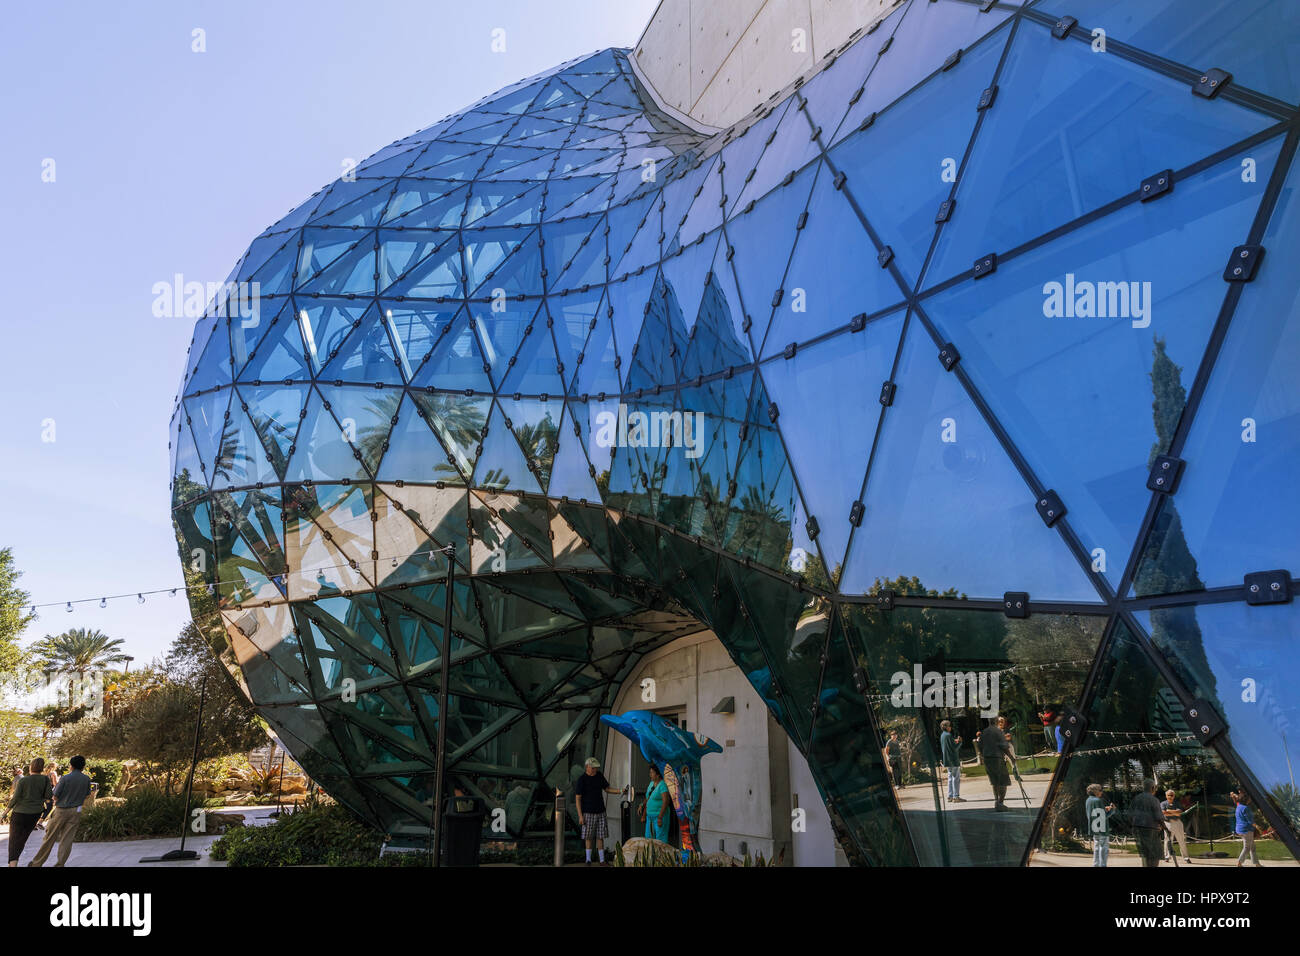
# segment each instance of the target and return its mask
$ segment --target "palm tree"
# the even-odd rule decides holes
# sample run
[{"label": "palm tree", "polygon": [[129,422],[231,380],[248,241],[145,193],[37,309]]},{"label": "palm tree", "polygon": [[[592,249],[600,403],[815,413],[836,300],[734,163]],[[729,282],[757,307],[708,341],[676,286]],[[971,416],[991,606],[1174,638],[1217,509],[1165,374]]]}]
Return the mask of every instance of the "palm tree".
[{"label": "palm tree", "polygon": [[48,671],[77,675],[80,679],[89,672],[107,669],[109,665],[124,663],[128,658],[122,650],[123,640],[111,638],[99,631],[82,628],[75,628],[54,636],[47,635],[32,647],[32,652]]}]

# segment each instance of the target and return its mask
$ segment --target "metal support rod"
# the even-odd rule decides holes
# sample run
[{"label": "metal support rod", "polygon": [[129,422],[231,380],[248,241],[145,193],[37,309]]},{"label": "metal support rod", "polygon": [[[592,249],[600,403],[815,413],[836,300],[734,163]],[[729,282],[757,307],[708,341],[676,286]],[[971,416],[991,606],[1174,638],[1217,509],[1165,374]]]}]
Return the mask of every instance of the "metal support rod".
[{"label": "metal support rod", "polygon": [[164,862],[187,859],[198,859],[198,854],[194,851],[185,851],[185,843],[189,822],[189,807],[193,780],[198,760],[202,714],[205,701],[207,674],[205,670],[201,683],[200,695],[195,725],[191,765],[187,775],[184,793],[184,807],[181,828],[179,849],[168,852],[159,857],[143,858],[138,862]]},{"label": "metal support rod", "polygon": [[202,715],[205,701],[207,674],[205,670],[201,683],[200,695],[195,725],[191,764],[186,781],[184,801],[184,818],[182,822],[180,850],[184,851],[186,837],[189,821],[189,807],[193,781],[199,754],[200,736]]},{"label": "metal support rod", "polygon": [[555,790],[554,809],[554,850],[553,865],[561,868],[564,864],[564,824],[565,810],[562,790],[558,788]]},{"label": "metal support rod", "polygon": [[438,700],[435,785],[432,811],[434,815],[433,866],[440,866],[443,825],[442,809],[444,798],[445,755],[446,749],[449,672],[450,661],[455,555],[455,544],[451,543],[441,550],[447,559],[445,611],[440,654],[440,682]]}]

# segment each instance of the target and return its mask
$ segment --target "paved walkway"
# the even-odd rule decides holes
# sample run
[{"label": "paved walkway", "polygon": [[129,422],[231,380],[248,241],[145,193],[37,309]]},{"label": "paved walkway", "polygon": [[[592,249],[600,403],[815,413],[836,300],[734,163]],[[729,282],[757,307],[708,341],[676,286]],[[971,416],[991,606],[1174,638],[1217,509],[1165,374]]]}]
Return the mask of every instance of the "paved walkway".
[{"label": "paved walkway", "polygon": [[[97,842],[76,842],[67,863],[67,867],[121,867],[138,866],[141,858],[159,856],[180,846],[179,835],[170,838]],[[207,852],[218,836],[188,834],[184,846],[199,853],[198,860],[143,864],[150,867],[224,867],[226,863],[211,859]],[[252,807],[230,808],[244,816],[245,825],[266,825],[274,821],[270,816],[276,807]],[[28,840],[19,861],[24,866],[38,851],[45,832],[38,830]],[[0,826],[0,861],[8,862],[8,824]],[[52,866],[57,852],[55,847],[45,865]]]}]

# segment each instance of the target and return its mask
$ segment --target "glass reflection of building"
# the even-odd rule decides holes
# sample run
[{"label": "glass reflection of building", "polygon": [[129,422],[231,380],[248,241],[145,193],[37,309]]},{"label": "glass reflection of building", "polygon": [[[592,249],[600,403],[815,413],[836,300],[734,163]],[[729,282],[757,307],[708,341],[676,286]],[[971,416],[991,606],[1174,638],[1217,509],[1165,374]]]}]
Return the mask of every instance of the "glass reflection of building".
[{"label": "glass reflection of building", "polygon": [[[256,237],[231,279],[260,284],[256,320],[200,319],[172,423],[173,510],[197,619],[294,757],[335,796],[390,833],[428,830],[447,543],[457,545],[447,760],[455,784],[505,808],[511,835],[546,830],[551,788],[568,785],[606,738],[597,717],[645,653],[699,629],[712,629],[809,763],[843,851],[857,864],[1011,864],[1081,849],[1083,787],[1096,781],[1121,801],[1153,773],[1202,806],[1194,833],[1221,836],[1228,788],[1245,785],[1284,845],[1296,851],[1300,804],[1290,765],[1300,681],[1294,654],[1298,510],[1289,479],[1300,456],[1299,287],[1285,257],[1300,241],[1294,169],[1300,15],[1284,5],[1247,2],[1189,24],[1167,3],[908,1],[733,128],[707,135],[660,110],[619,49],[596,53],[514,86],[387,147]],[[988,728],[975,707],[892,702],[894,674],[996,673],[1018,772],[999,815],[972,740]],[[703,413],[701,444],[601,440],[602,420]],[[969,801],[947,800],[938,748],[941,719],[961,737]],[[1044,713],[1084,715],[1088,734],[1062,761]],[[1234,246],[1267,249],[1251,281],[1224,281]],[[1243,576],[1277,568],[1281,602],[1256,606]],[[1187,709],[1206,701],[1227,727],[1203,747]],[[1173,495],[1148,485],[1164,457],[1186,463]],[[900,732],[903,775],[894,787],[882,752],[890,730]],[[1213,96],[1193,94],[1211,65],[1233,74]],[[1108,26],[1106,55],[1093,52],[1096,25]]]}]

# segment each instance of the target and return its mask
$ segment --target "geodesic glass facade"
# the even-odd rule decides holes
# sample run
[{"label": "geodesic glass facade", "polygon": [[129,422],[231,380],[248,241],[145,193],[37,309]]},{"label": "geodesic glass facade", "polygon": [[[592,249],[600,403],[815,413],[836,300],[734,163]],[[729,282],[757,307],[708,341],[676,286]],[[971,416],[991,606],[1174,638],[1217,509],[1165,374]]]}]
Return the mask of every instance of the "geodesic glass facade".
[{"label": "geodesic glass facade", "polygon": [[[1300,351],[1300,286],[1287,258],[1300,240],[1294,170],[1300,92],[1300,14],[1285,4],[1082,0],[1032,4],[908,0],[728,131],[701,133],[658,110],[619,49],[596,53],[514,86],[384,149],[256,237],[230,278],[237,284],[198,322],[171,428],[173,512],[196,620],[292,754],[328,791],[389,833],[422,836],[429,828],[448,544],[456,545],[446,760],[455,784],[505,809],[512,834],[544,829],[553,786],[567,787],[604,738],[597,717],[646,651],[704,628],[714,631],[808,760],[849,860],[866,864],[1019,864],[1066,841],[1087,781],[1118,787],[1148,772],[1202,779],[1207,804],[1232,781],[1246,786],[1293,853],[1300,807],[1288,778],[1285,735],[1300,715],[1293,654],[1299,511],[1289,478],[1300,461],[1300,389],[1288,365]],[[1046,755],[1002,816],[948,804],[938,782],[937,720],[979,729],[970,710],[894,705],[892,676],[915,667],[996,673],[1018,754],[1041,750],[1040,712],[1052,705],[1082,714],[1087,730],[1064,759]],[[895,789],[880,752],[888,730],[899,730],[907,759]]]}]

